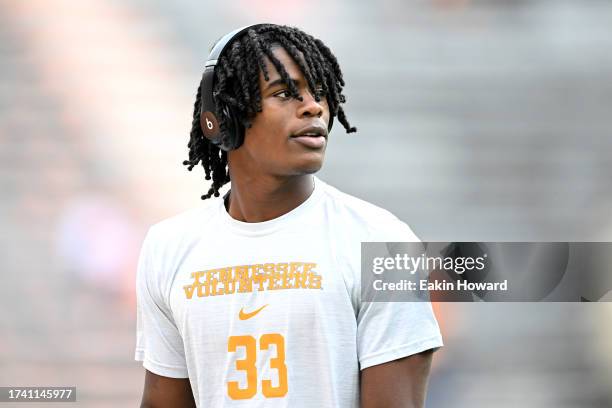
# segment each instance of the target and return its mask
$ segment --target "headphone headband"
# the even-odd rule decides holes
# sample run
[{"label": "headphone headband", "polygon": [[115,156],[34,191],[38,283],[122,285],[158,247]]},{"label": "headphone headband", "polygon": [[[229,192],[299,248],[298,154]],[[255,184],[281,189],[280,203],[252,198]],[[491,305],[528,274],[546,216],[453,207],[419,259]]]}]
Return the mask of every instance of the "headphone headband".
[{"label": "headphone headband", "polygon": [[249,29],[254,28],[264,24],[253,24],[238,28],[226,34],[214,44],[213,48],[209,54],[209,56],[204,66],[213,66],[216,64],[219,57],[223,52],[228,44],[236,37],[245,31]]}]

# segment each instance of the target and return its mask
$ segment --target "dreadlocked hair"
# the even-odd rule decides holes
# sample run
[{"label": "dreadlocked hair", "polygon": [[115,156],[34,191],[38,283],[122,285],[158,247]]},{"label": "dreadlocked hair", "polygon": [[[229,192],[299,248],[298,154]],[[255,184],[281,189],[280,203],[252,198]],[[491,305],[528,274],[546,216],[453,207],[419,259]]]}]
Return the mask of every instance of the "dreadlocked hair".
[{"label": "dreadlocked hair", "polygon": [[[341,105],[347,100],[341,92],[345,84],[340,67],[335,56],[323,42],[294,27],[267,24],[253,27],[232,40],[220,57],[215,67],[215,81],[213,96],[217,108],[216,115],[219,120],[220,131],[225,132],[227,128],[226,117],[223,112],[228,109],[237,116],[238,121],[246,128],[250,127],[252,118],[262,110],[259,76],[261,71],[265,80],[269,82],[269,75],[264,62],[265,58],[269,59],[287,86],[291,97],[302,100],[294,81],[290,78],[285,68],[272,52],[274,48],[279,46],[285,49],[301,70],[312,93],[318,102],[323,97],[327,98],[331,118],[337,117],[347,133],[356,132],[356,128],[351,126]],[[227,153],[209,141],[203,134],[200,123],[200,109],[202,97],[201,83],[197,90],[189,142],[189,159],[182,162],[190,172],[200,162],[204,170],[206,180],[213,180],[207,193],[201,196],[202,200],[219,196],[219,189],[231,180],[227,163]]]}]

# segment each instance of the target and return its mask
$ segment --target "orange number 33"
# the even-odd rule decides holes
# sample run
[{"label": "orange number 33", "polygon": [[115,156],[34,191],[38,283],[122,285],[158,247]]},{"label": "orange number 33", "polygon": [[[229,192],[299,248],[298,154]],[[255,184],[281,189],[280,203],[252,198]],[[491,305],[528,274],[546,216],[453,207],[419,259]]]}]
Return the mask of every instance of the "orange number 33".
[{"label": "orange number 33", "polygon": [[[253,397],[257,392],[257,378],[258,376],[256,363],[257,359],[257,353],[256,340],[253,336],[247,335],[241,336],[230,336],[228,340],[228,352],[235,352],[238,346],[243,346],[246,351],[245,358],[240,360],[236,360],[236,369],[246,372],[247,383],[245,388],[240,388],[238,381],[228,381],[227,388],[229,397],[236,400],[248,399]],[[262,380],[262,392],[265,397],[270,398],[281,397],[285,396],[288,390],[287,377],[287,368],[285,364],[285,354],[284,339],[282,335],[277,333],[264,334],[260,338],[260,350],[267,350],[271,344],[275,345],[277,353],[276,357],[270,359],[270,368],[277,369],[279,383],[277,387],[272,386],[272,381],[269,379]]]}]

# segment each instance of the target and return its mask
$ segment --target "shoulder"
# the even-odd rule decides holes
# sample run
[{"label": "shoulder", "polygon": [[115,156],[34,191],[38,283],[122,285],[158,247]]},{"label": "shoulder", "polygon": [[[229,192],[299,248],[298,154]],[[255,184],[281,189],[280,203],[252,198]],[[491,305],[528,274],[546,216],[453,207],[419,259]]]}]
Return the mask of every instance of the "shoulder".
[{"label": "shoulder", "polygon": [[371,241],[398,241],[413,242],[420,241],[416,235],[408,225],[389,211],[383,208],[366,201],[343,192],[332,186],[320,180],[316,180],[322,184],[324,193],[328,199],[326,201],[333,210],[334,216],[350,225],[351,229],[356,229],[362,233],[358,235],[366,234],[364,240]]},{"label": "shoulder", "polygon": [[149,228],[143,243],[139,265],[139,280],[153,282],[148,288],[155,291],[161,299],[166,299],[177,267],[186,252],[190,251],[204,233],[213,230],[211,223],[214,218],[217,202],[213,201],[202,203],[198,207],[190,209],[156,223]]}]

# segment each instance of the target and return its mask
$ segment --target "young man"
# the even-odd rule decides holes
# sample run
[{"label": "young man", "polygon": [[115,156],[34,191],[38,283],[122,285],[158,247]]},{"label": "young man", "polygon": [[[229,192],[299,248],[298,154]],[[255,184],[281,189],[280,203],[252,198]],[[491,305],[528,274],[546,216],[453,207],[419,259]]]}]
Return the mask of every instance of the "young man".
[{"label": "young man", "polygon": [[353,131],[342,108],[344,80],[335,57],[322,42],[295,28],[266,24],[235,31],[219,41],[211,55],[196,97],[187,165],[190,170],[200,162],[213,185],[203,199],[219,196],[219,189],[231,179],[231,188],[224,198],[206,200],[203,206],[153,225],[144,242],[138,269],[138,335],[136,357],[146,369],[142,407],[422,407],[433,350],[443,345],[430,303],[392,303],[362,302],[360,287],[360,245],[362,241],[418,241],[410,228],[387,211],[340,192],[312,175],[322,167],[330,124],[335,116],[348,133]]}]

